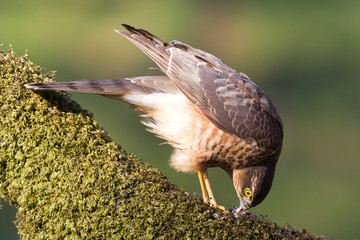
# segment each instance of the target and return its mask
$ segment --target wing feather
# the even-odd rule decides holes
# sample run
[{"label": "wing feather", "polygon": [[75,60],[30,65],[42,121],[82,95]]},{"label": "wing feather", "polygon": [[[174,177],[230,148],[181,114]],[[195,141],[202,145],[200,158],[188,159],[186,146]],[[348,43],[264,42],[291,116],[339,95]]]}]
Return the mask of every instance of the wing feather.
[{"label": "wing feather", "polygon": [[265,94],[247,75],[237,72],[225,64],[215,56],[178,41],[172,41],[168,44],[146,31],[141,29],[136,29],[128,25],[122,25],[130,32],[116,31],[128,39],[153,60],[160,68],[196,107],[215,125],[226,132],[234,134],[243,139],[251,138],[257,141],[258,146],[268,149],[278,150],[281,148],[283,135],[283,128],[281,120],[276,110],[269,99]]}]

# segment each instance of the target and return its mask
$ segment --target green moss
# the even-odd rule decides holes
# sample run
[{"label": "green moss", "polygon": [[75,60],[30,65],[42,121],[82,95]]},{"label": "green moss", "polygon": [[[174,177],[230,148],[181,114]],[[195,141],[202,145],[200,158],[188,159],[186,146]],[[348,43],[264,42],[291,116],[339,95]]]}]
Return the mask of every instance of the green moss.
[{"label": "green moss", "polygon": [[9,202],[18,208],[17,225],[21,239],[51,239],[55,238],[78,239],[111,239],[132,238],[150,239],[154,238],[167,239],[179,238],[184,239],[268,239],[315,238],[311,236],[302,234],[290,227],[281,227],[269,221],[251,216],[235,217],[201,203],[198,199],[185,192],[173,184],[157,170],[143,163],[132,154],[128,154],[110,138],[87,111],[83,109],[64,92],[46,92],[36,93],[23,87],[26,82],[54,81],[54,73],[44,74],[41,68],[29,61],[27,55],[18,58],[11,48],[7,54],[0,50],[0,95],[0,194]]}]

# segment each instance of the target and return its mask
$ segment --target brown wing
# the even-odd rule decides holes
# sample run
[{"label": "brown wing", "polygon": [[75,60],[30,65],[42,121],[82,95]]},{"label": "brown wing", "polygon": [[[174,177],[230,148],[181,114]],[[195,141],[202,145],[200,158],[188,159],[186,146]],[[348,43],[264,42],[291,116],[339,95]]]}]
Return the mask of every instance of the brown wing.
[{"label": "brown wing", "polygon": [[128,25],[122,25],[130,32],[116,31],[127,38],[152,59],[160,68],[207,118],[219,128],[229,133],[234,134],[243,139],[252,138],[257,141],[258,145],[266,149],[279,150],[282,144],[283,132],[282,122],[271,102],[261,89],[244,74],[237,72],[226,65],[218,58],[206,52],[196,49],[177,41],[173,41],[168,44],[146,31],[141,29],[136,29]]}]

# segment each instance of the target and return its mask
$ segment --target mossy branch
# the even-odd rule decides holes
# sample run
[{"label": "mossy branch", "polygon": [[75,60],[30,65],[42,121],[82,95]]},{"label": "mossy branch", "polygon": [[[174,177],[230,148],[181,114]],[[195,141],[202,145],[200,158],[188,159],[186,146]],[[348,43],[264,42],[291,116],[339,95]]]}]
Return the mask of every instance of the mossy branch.
[{"label": "mossy branch", "polygon": [[281,227],[269,221],[251,216],[243,216],[236,218],[232,215],[210,207],[171,183],[157,170],[143,163],[132,154],[128,154],[108,136],[87,111],[83,109],[64,92],[46,92],[36,93],[23,87],[26,82],[54,81],[54,73],[42,74],[42,68],[29,61],[27,55],[17,58],[11,48],[7,54],[0,50],[0,94],[0,193],[3,198],[18,208],[17,221],[18,232],[22,239],[111,239],[132,238],[150,239],[154,238],[173,239],[267,239],[316,238],[308,234],[303,234],[289,226]]}]

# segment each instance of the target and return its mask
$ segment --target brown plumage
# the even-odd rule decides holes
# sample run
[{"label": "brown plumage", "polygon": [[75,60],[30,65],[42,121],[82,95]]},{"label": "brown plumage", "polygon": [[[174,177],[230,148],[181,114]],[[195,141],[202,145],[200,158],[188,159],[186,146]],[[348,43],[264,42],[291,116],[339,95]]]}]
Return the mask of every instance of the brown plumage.
[{"label": "brown plumage", "polygon": [[144,112],[146,119],[143,123],[158,136],[164,139],[176,149],[171,157],[171,166],[179,171],[190,172],[198,171],[204,199],[216,206],[207,175],[207,168],[214,167],[221,167],[227,172],[233,181],[235,188],[240,200],[240,206],[237,212],[257,205],[265,198],[271,187],[275,171],[275,167],[281,151],[283,135],[283,129],[281,119],[269,99],[264,93],[247,75],[237,72],[226,65],[218,58],[210,54],[177,41],[165,42],[143,29],[136,29],[128,25],[122,24],[129,32],[115,30],[134,44],[155,62],[166,76],[149,76],[111,80],[83,81],[52,83],[31,83],[24,86],[29,88],[44,90],[63,90],[94,93],[119,100],[125,101],[135,106],[137,110]]}]

